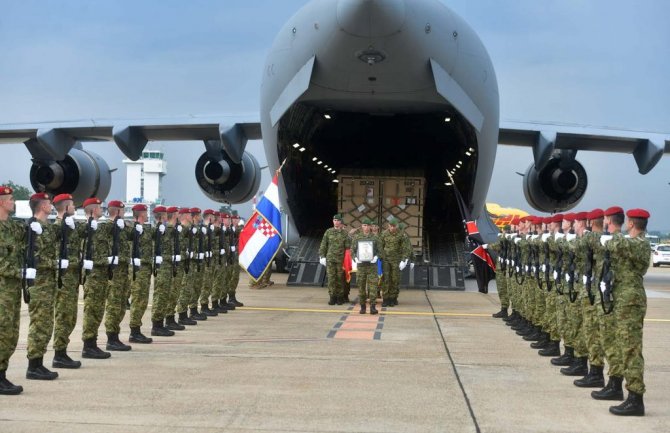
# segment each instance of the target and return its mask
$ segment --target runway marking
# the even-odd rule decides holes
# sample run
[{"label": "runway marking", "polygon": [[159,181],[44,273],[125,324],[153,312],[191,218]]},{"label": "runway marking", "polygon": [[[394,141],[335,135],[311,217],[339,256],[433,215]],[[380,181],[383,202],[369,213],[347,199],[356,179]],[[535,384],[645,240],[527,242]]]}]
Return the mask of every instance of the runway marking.
[{"label": "runway marking", "polygon": [[381,332],[383,328],[384,317],[377,315],[368,315],[370,314],[360,315],[354,310],[357,304],[353,302],[347,309],[345,313],[329,332],[326,338],[341,339],[366,340],[377,340],[381,339]]}]

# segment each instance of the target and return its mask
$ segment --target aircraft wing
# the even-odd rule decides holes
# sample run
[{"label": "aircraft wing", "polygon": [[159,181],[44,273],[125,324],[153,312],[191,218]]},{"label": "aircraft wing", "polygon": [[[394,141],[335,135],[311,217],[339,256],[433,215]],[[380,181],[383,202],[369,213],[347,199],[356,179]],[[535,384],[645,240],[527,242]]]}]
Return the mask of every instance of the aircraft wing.
[{"label": "aircraft wing", "polygon": [[502,122],[499,131],[499,144],[532,147],[535,161],[535,166],[541,169],[549,160],[555,150],[590,151],[625,153],[633,154],[640,174],[647,174],[658,162],[664,154],[670,153],[670,133],[661,133],[642,131],[625,131],[607,128],[599,128],[579,125],[557,124],[546,124],[527,122]]},{"label": "aircraft wing", "polygon": [[247,141],[261,139],[261,129],[259,116],[244,116],[192,117],[173,119],[115,120],[88,120],[26,124],[0,124],[0,144],[9,143],[25,143],[34,159],[61,161],[72,147],[82,142],[101,141],[114,141],[123,153],[132,160],[139,159],[148,141],[164,141],[203,140],[209,152],[224,150],[236,162],[240,161]]}]

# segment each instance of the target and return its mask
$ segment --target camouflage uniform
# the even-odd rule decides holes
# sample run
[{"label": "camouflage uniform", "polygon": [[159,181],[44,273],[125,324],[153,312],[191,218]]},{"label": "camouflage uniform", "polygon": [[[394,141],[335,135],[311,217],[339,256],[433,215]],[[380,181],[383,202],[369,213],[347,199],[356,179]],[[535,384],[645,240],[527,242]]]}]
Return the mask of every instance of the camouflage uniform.
[{"label": "camouflage uniform", "polygon": [[[84,289],[83,327],[82,340],[96,340],[99,327],[102,321],[105,310],[105,306],[109,291],[108,266],[108,256],[111,250],[112,230],[112,223],[106,222],[98,222],[98,228],[93,233],[92,240],[93,258],[92,256],[93,268],[85,278]],[[86,236],[86,230],[83,235]]]},{"label": "camouflage uniform", "polygon": [[56,226],[56,233],[55,244],[60,248],[62,236],[62,223],[67,231],[67,257],[69,261],[69,267],[61,272],[62,287],[57,287],[54,304],[54,328],[53,347],[55,351],[66,350],[70,341],[69,337],[74,329],[76,322],[78,310],[79,286],[79,276],[77,266],[79,259],[79,250],[81,239],[83,232],[83,224],[77,225],[73,231],[64,224],[62,220],[58,218]]},{"label": "camouflage uniform", "polygon": [[323,236],[319,251],[320,257],[326,258],[326,267],[328,282],[328,287],[329,295],[334,299],[338,299],[343,296],[343,290],[344,274],[342,266],[343,265],[345,250],[351,247],[351,242],[346,230],[333,228],[327,229]]},{"label": "camouflage uniform", "polygon": [[383,277],[385,282],[384,287],[384,300],[391,301],[395,304],[399,295],[400,273],[399,265],[401,261],[408,260],[411,253],[408,249],[408,237],[405,233],[398,229],[393,233],[389,230],[384,231],[380,236],[380,250],[383,257]]},{"label": "camouflage uniform", "polygon": [[193,282],[193,276],[196,271],[196,264],[194,258],[194,251],[196,247],[195,236],[193,232],[194,225],[183,226],[182,237],[182,242],[180,243],[182,260],[182,266],[179,267],[178,274],[175,281],[180,285],[180,290],[176,309],[179,314],[181,319],[188,313],[189,305],[193,296],[194,289]]},{"label": "camouflage uniform", "polygon": [[[116,220],[110,223],[110,243],[109,256],[112,257],[112,250],[113,238],[115,231],[118,235],[118,265],[109,267],[112,277],[109,284],[109,291],[106,305],[105,326],[107,334],[115,334],[117,337],[120,332],[120,324],[126,314],[127,306],[127,301],[130,295],[130,284],[129,267],[131,258],[129,241],[132,240],[132,233],[135,229],[124,224],[124,228],[122,229],[116,226]],[[119,222],[124,220],[120,217]]]},{"label": "camouflage uniform", "polygon": [[203,263],[203,269],[202,287],[199,298],[199,304],[204,308],[209,308],[210,296],[214,291],[214,279],[217,272],[216,267],[216,262],[213,256],[213,250],[215,245],[214,234],[214,226],[204,224],[203,226],[207,231],[204,240],[205,257]]},{"label": "camouflage uniform", "polygon": [[193,258],[191,261],[191,267],[189,275],[190,282],[192,286],[192,290],[189,305],[191,309],[197,309],[199,305],[199,299],[203,286],[205,271],[205,265],[204,261],[205,257],[205,235],[202,231],[204,227],[203,225],[195,225],[190,229],[195,232],[194,234],[194,245]]},{"label": "camouflage uniform", "polygon": [[240,276],[239,256],[239,252],[237,251],[239,239],[239,227],[233,225],[228,229],[229,237],[229,249],[226,285],[226,290],[229,301],[236,298],[236,289],[238,285]]},{"label": "camouflage uniform", "polygon": [[[376,302],[378,277],[378,263],[362,262],[358,261],[356,282],[359,288],[359,297],[360,305],[363,307],[369,298],[371,306]],[[356,258],[358,253],[358,243],[361,241],[372,241],[374,244],[374,254],[381,261],[384,253],[384,245],[382,240],[376,235],[371,232],[366,235],[362,230],[355,235],[351,241],[352,257]],[[340,269],[342,262],[340,260]]]},{"label": "camouflage uniform", "polygon": [[[590,292],[585,285],[582,298],[582,313],[583,317],[582,332],[582,337],[588,353],[589,363],[593,366],[600,367],[604,367],[604,352],[601,343],[598,315],[599,303],[595,302],[598,300],[598,272],[602,267],[604,251],[600,243],[600,233],[587,232],[582,239],[582,248],[585,255],[584,260],[584,266],[590,257],[585,256],[589,250],[593,253],[591,275],[590,279],[591,283]],[[582,274],[586,277],[586,268],[582,268]]]},{"label": "camouflage uniform", "polygon": [[218,302],[219,306],[219,310],[223,311],[227,303],[227,294],[225,286],[225,280],[227,269],[227,257],[230,253],[227,238],[227,234],[225,230],[225,226],[221,225],[215,229],[215,248],[214,248],[212,260],[215,266],[215,270],[212,277],[212,298],[213,302]]},{"label": "camouflage uniform", "polygon": [[506,275],[507,266],[504,262],[509,242],[504,233],[500,233],[496,242],[490,245],[489,248],[498,258],[498,265],[495,277],[497,291],[501,305],[501,309],[506,311],[510,305],[509,294],[507,286],[507,280]]},{"label": "camouflage uniform", "polygon": [[182,289],[182,272],[183,264],[182,245],[185,241],[185,231],[181,224],[168,228],[169,236],[168,240],[171,244],[171,251],[172,255],[168,258],[168,265],[170,268],[171,281],[169,294],[165,311],[165,316],[171,323],[176,310]]},{"label": "camouflage uniform", "polygon": [[176,229],[164,223],[165,229],[164,233],[160,234],[158,226],[154,234],[154,243],[160,236],[160,249],[156,248],[153,254],[160,255],[164,261],[160,264],[155,266],[154,275],[154,288],[151,319],[154,324],[161,323],[161,327],[164,320],[167,315],[174,315],[174,311],[170,312],[168,311],[171,304],[172,289],[174,285],[172,257],[174,255],[173,238],[173,231]]},{"label": "camouflage uniform", "polygon": [[21,302],[21,284],[19,263],[23,263],[21,246],[25,245],[25,226],[17,220],[9,219],[0,223],[0,372],[4,374],[8,367],[9,360],[15,350],[18,341],[19,333]]},{"label": "camouflage uniform", "polygon": [[153,246],[151,229],[150,225],[144,225],[142,234],[137,233],[139,240],[139,254],[141,262],[139,269],[135,270],[134,277],[130,284],[131,288],[130,299],[131,297],[130,312],[130,328],[140,328],[142,325],[142,319],[146,311],[148,304],[151,283],[153,252]]}]

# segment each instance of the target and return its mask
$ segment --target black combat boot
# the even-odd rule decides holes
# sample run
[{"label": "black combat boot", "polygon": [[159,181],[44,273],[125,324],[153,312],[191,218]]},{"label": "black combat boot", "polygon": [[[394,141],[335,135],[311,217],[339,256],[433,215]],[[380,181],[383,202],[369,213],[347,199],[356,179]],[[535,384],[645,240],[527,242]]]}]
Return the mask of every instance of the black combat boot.
[{"label": "black combat boot", "polygon": [[153,327],[152,325],[151,335],[154,336],[163,336],[167,337],[176,335],[175,334],[175,332],[166,328],[163,323],[163,319],[159,321],[153,321]]},{"label": "black combat boot", "polygon": [[23,390],[22,386],[18,385],[15,385],[6,379],[6,370],[0,370],[0,395],[16,395],[20,394]]},{"label": "black combat boot", "polygon": [[372,315],[374,315],[378,314],[378,310],[376,308],[376,301],[375,303],[374,301],[370,303],[370,314]]},{"label": "black combat boot", "polygon": [[574,348],[566,346],[565,349],[564,354],[556,358],[551,359],[551,364],[557,366],[568,366],[572,364],[574,360]]},{"label": "black combat boot", "polygon": [[201,304],[201,314],[203,314],[206,316],[211,317],[218,316],[218,314],[217,312],[210,309],[208,304]]},{"label": "black combat boot", "polygon": [[73,360],[68,356],[66,350],[56,350],[52,363],[52,367],[56,368],[77,369],[81,367],[81,362]]},{"label": "black combat boot", "polygon": [[130,331],[129,341],[134,343],[145,344],[149,344],[153,342],[152,338],[148,337],[147,337],[143,334],[142,333],[140,327],[131,327],[131,333]]},{"label": "black combat boot", "polygon": [[393,307],[398,305],[398,299],[399,298],[395,297],[390,300],[389,306]]},{"label": "black combat boot", "polygon": [[547,347],[550,341],[549,336],[549,334],[545,332],[541,332],[541,335],[539,339],[532,343],[531,343],[530,347],[534,349],[542,349]]},{"label": "black combat boot", "polygon": [[133,348],[129,345],[127,345],[120,341],[118,337],[119,333],[109,333],[108,331],[107,335],[108,341],[107,339],[106,350],[111,351],[129,351]]},{"label": "black combat boot", "polygon": [[518,318],[518,313],[517,311],[513,309],[511,314],[506,317],[503,318],[503,321],[507,323],[515,320]]},{"label": "black combat boot", "polygon": [[82,352],[82,358],[95,359],[106,359],[111,357],[111,353],[103,351],[97,346],[97,342],[95,337],[90,339],[83,341],[84,345]]},{"label": "black combat boot", "polygon": [[516,334],[522,337],[530,335],[535,332],[536,332],[536,328],[531,322],[527,322],[527,326],[520,329],[516,331]]},{"label": "black combat boot", "polygon": [[382,305],[380,306],[384,307],[388,307],[389,305],[389,299],[387,298],[383,298]]},{"label": "black combat boot", "polygon": [[542,332],[540,327],[535,327],[534,331],[527,335],[522,338],[526,341],[539,341],[543,336],[543,332]]},{"label": "black combat boot", "polygon": [[604,388],[600,390],[591,392],[592,398],[598,400],[623,400],[623,396],[622,383],[623,379],[622,377],[610,376],[608,382]]},{"label": "black combat boot", "polygon": [[38,357],[40,358],[29,359],[29,365],[26,374],[26,378],[32,380],[53,380],[58,377],[58,373],[50,371],[50,370],[43,366],[43,357]]},{"label": "black combat boot", "polygon": [[624,402],[617,406],[610,406],[609,411],[613,414],[623,416],[645,416],[645,409],[643,401],[643,395],[639,394],[629,391],[628,398]]},{"label": "black combat boot", "polygon": [[179,313],[179,324],[189,326],[197,325],[197,321],[192,319],[188,317],[188,313],[185,311]]},{"label": "black combat boot", "polygon": [[212,302],[212,310],[215,311],[220,314],[227,314],[229,309],[223,302],[224,301],[216,301],[216,300]]},{"label": "black combat boot", "polygon": [[520,319],[515,323],[511,325],[512,330],[517,331],[527,328],[529,326],[529,322],[524,318],[520,316]]},{"label": "black combat boot", "polygon": [[181,331],[185,330],[185,326],[177,323],[175,320],[174,314],[170,316],[167,316],[165,320],[165,327],[169,330],[177,331]]},{"label": "black combat boot", "polygon": [[561,374],[568,376],[583,376],[588,374],[588,358],[585,356],[581,357],[574,358],[574,359],[570,366],[566,367],[560,369]]},{"label": "black combat boot", "polygon": [[336,297],[336,304],[338,305],[342,305],[344,304],[344,300],[342,295],[340,295]]},{"label": "black combat boot", "polygon": [[228,302],[229,304],[233,304],[236,307],[243,307],[244,305],[243,303],[238,301],[235,296],[236,295],[230,295],[228,298]]},{"label": "black combat boot", "polygon": [[194,307],[190,308],[190,318],[197,321],[202,321],[207,320],[207,316],[203,314],[198,312],[197,307]]},{"label": "black combat boot", "polygon": [[233,311],[237,309],[236,303],[230,301],[226,301],[226,299],[225,298],[220,301],[220,305],[221,307],[226,309],[226,313],[228,311]]},{"label": "black combat boot", "polygon": [[578,387],[595,388],[601,388],[605,385],[604,381],[603,370],[603,366],[597,366],[591,365],[590,370],[588,374],[582,378],[574,381],[573,384]]},{"label": "black combat boot", "polygon": [[548,345],[544,348],[538,351],[538,355],[543,356],[559,356],[560,354],[560,341],[555,341],[551,340],[546,344]]},{"label": "black combat boot", "polygon": [[329,300],[328,305],[332,305],[331,306],[336,304],[336,297],[334,295],[330,295],[330,299]]},{"label": "black combat boot", "polygon": [[492,317],[495,318],[499,318],[504,319],[508,317],[508,312],[507,308],[501,308],[501,310],[499,312],[492,314]]},{"label": "black combat boot", "polygon": [[366,304],[364,303],[360,305],[360,309],[359,314],[366,314]]},{"label": "black combat boot", "polygon": [[523,319],[521,315],[517,313],[515,313],[516,315],[513,319],[506,321],[506,325],[512,327],[512,328],[516,326],[517,326],[523,322]]}]

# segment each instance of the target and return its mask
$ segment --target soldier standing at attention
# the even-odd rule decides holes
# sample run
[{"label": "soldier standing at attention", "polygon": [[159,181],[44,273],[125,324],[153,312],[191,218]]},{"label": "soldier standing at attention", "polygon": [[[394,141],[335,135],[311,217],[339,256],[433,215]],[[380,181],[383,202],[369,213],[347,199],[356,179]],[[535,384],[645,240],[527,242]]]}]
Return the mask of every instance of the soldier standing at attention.
[{"label": "soldier standing at attention", "polygon": [[328,281],[329,299],[328,305],[343,305],[343,290],[344,274],[342,266],[346,249],[350,248],[351,244],[348,234],[344,229],[341,213],[333,215],[333,227],[326,230],[323,236],[319,251],[320,264],[326,267]]},{"label": "soldier standing at attention", "polygon": [[55,380],[59,375],[43,366],[43,358],[53,331],[55,286],[55,272],[54,265],[56,257],[54,245],[54,230],[52,226],[47,224],[52,207],[49,195],[45,193],[36,193],[31,196],[29,203],[33,216],[29,221],[29,228],[34,238],[34,251],[36,258],[36,276],[33,285],[30,289],[30,301],[28,305],[30,320],[28,335],[27,354],[29,362],[26,378],[36,380]]},{"label": "soldier standing at attention", "polygon": [[509,297],[507,290],[507,280],[505,274],[507,269],[505,261],[507,258],[508,244],[508,240],[506,237],[507,230],[507,225],[498,235],[497,241],[489,247],[498,256],[498,265],[495,276],[497,290],[502,309],[498,312],[493,314],[492,317],[504,319],[508,317]]},{"label": "soldier standing at attention", "polygon": [[191,297],[189,301],[190,318],[194,320],[207,320],[207,315],[198,311],[198,302],[202,288],[204,275],[205,241],[205,236],[206,230],[202,225],[201,209],[197,208],[191,208],[192,223],[190,228],[193,238],[193,256],[191,260],[189,275],[189,282],[192,286]]},{"label": "soldier standing at attention", "polygon": [[[202,288],[199,297],[199,303],[201,307],[201,313],[210,316],[218,316],[219,310],[215,308],[209,309],[210,295],[212,294],[214,273],[216,264],[212,259],[213,255],[214,231],[215,228],[213,222],[215,211],[211,209],[206,209],[203,213],[203,223],[202,228],[205,229],[204,236],[204,255],[203,269],[204,275],[202,279]],[[228,313],[225,309],[224,313]]]},{"label": "soldier standing at attention", "polygon": [[[353,260],[357,263],[357,283],[359,287],[360,314],[365,314],[366,310],[366,300],[370,300],[370,314],[377,314],[376,303],[378,275],[377,268],[377,263],[384,250],[382,242],[377,235],[374,235],[371,230],[372,220],[368,218],[364,218],[362,222],[362,230],[351,239]],[[366,250],[363,249],[365,245]]]},{"label": "soldier standing at attention", "polygon": [[[21,274],[17,268],[17,263],[22,262],[21,249],[16,247],[25,243],[24,236],[25,227],[18,221],[10,218],[10,214],[14,213],[15,205],[12,188],[5,186],[0,186],[0,395],[19,395],[23,390],[22,386],[15,385],[6,378],[6,372],[10,359],[14,352],[18,341],[19,333],[21,302]],[[26,276],[35,278],[35,274]],[[33,268],[30,272],[35,272]]]},{"label": "soldier standing at attention", "polygon": [[164,239],[165,245],[164,254],[170,253],[168,270],[170,275],[168,297],[167,295],[164,312],[165,320],[165,327],[170,330],[185,330],[185,325],[178,323],[175,319],[175,314],[181,290],[181,275],[179,271],[182,265],[181,245],[183,241],[182,232],[184,231],[179,220],[179,208],[172,206],[167,208],[168,227]]},{"label": "soldier standing at attention", "polygon": [[138,204],[132,207],[134,221],[134,225],[131,237],[132,241],[131,248],[132,264],[133,268],[131,285],[130,324],[130,334],[129,341],[134,343],[147,344],[151,343],[152,339],[146,336],[141,332],[142,318],[147,309],[151,282],[151,273],[152,269],[151,262],[153,257],[152,250],[152,242],[150,232],[145,232],[145,225],[148,219],[148,210],[146,205],[142,204]]},{"label": "soldier standing at attention", "polygon": [[381,234],[380,244],[383,249],[382,253],[384,268],[383,274],[386,281],[384,299],[382,305],[384,307],[390,307],[398,305],[400,274],[405,268],[409,261],[408,240],[404,232],[398,230],[398,225],[399,221],[395,218],[391,218],[388,222],[388,230]]},{"label": "soldier standing at attention", "polygon": [[131,256],[130,251],[130,242],[133,229],[125,224],[124,217],[125,204],[117,199],[108,202],[109,221],[111,221],[110,234],[111,242],[108,259],[108,276],[110,281],[108,297],[106,305],[105,327],[107,336],[107,342],[106,349],[110,351],[131,351],[131,346],[119,341],[120,324],[125,315],[127,301],[130,294],[129,265]]},{"label": "soldier standing at attention", "polygon": [[239,256],[239,252],[237,251],[239,239],[239,234],[244,226],[244,222],[241,221],[237,211],[233,209],[231,220],[231,227],[229,240],[230,244],[230,253],[229,257],[231,261],[230,266],[228,286],[228,309],[234,310],[235,309],[230,307],[241,307],[245,305],[236,299],[236,289],[238,285],[240,276]]},{"label": "soldier standing at attention", "polygon": [[54,329],[53,346],[55,353],[51,367],[75,369],[81,367],[81,362],[72,360],[67,354],[67,348],[70,341],[69,338],[76,324],[79,293],[79,281],[76,266],[78,262],[79,246],[81,238],[81,226],[78,231],[73,218],[75,208],[71,194],[61,194],[54,197],[53,203],[57,212],[55,231],[57,251],[57,268],[56,292],[54,304]]},{"label": "soldier standing at attention", "polygon": [[[152,310],[151,315],[152,325],[151,336],[174,336],[174,331],[166,328],[164,324],[165,315],[164,317],[165,308],[169,295],[169,290],[171,267],[169,259],[171,255],[171,248],[167,252],[164,248],[169,247],[169,237],[167,231],[167,208],[164,206],[156,206],[153,211],[156,221],[156,227],[153,234],[153,263],[154,289],[152,301]],[[164,264],[164,255],[169,258]]]},{"label": "soldier standing at attention", "polygon": [[626,388],[629,392],[627,399],[618,406],[612,406],[608,409],[612,414],[626,416],[643,416],[645,412],[643,397],[645,391],[644,376],[644,359],[642,354],[643,340],[643,328],[647,307],[646,293],[643,284],[643,278],[649,266],[651,251],[649,242],[645,237],[648,220],[650,216],[649,212],[643,209],[631,209],[626,213],[627,219],[626,224],[629,237],[612,239],[605,247],[611,252],[611,267],[614,277],[614,307],[612,313],[615,317],[616,335],[616,343],[622,356],[623,368],[623,375],[626,381]]},{"label": "soldier standing at attention", "polygon": [[188,317],[188,307],[192,294],[193,286],[191,281],[189,275],[193,270],[193,261],[192,263],[193,254],[194,236],[191,230],[192,219],[191,217],[190,208],[181,208],[179,211],[179,224],[177,228],[181,227],[180,254],[182,258],[182,266],[178,267],[178,272],[175,283],[180,285],[180,291],[176,309],[179,318],[178,323],[182,325],[186,325],[190,326],[197,325],[197,321]]}]

